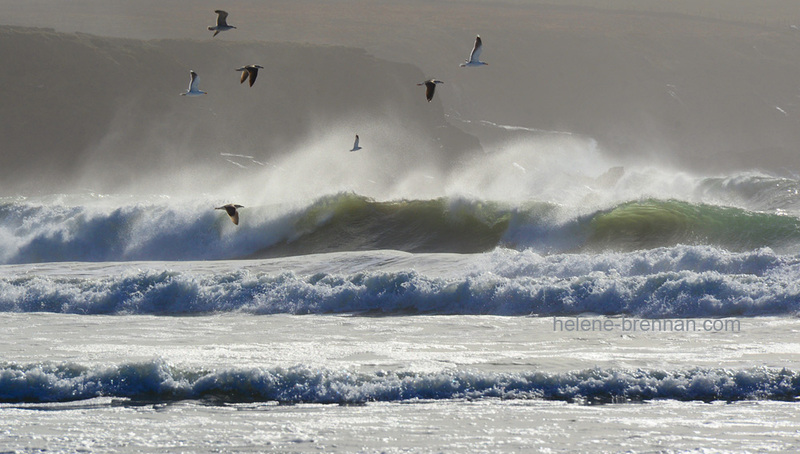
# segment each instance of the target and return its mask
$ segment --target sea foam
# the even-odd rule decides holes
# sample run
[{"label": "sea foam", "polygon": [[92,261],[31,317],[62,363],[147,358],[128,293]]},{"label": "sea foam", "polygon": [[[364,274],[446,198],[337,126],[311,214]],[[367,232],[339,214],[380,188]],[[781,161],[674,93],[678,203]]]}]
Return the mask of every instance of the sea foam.
[{"label": "sea foam", "polygon": [[217,402],[257,402],[355,404],[379,401],[398,402],[413,400],[472,399],[542,399],[589,403],[640,401],[659,399],[715,401],[760,400],[793,400],[800,392],[800,375],[795,371],[764,368],[753,368],[740,370],[697,368],[670,371],[662,370],[592,369],[561,373],[538,372],[496,373],[461,370],[446,370],[434,372],[412,372],[382,371],[366,373],[349,370],[331,370],[302,366],[263,368],[234,368],[219,370],[183,368],[171,365],[160,359],[145,362],[87,366],[75,363],[0,364],[0,402],[9,403],[65,402],[102,397],[151,401],[168,401],[188,399],[202,399]]},{"label": "sea foam", "polygon": [[44,268],[25,265],[4,267],[0,276],[0,310],[10,312],[44,312],[87,314],[193,314],[223,312],[310,314],[345,313],[412,314],[566,315],[591,313],[661,318],[796,315],[800,309],[800,257],[783,256],[766,249],[736,254],[709,246],[680,246],[625,253],[541,255],[531,251],[498,250],[488,253],[455,256],[451,254],[415,254],[406,256],[398,252],[357,252],[306,256],[289,261],[277,260],[220,262],[211,267],[204,262],[138,263],[122,267],[116,264],[98,264],[89,270],[81,263],[54,264]]}]

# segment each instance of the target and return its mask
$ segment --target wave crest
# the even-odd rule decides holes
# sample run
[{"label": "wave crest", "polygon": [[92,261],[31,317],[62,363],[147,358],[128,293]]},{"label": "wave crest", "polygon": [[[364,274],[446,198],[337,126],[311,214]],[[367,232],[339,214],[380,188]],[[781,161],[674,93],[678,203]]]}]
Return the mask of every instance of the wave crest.
[{"label": "wave crest", "polygon": [[800,265],[797,257],[785,257],[768,250],[734,254],[714,248],[686,246],[635,252],[593,255],[564,254],[543,256],[530,251],[497,250],[487,254],[462,256],[364,252],[296,258],[294,270],[285,260],[258,261],[245,268],[224,263],[206,270],[201,262],[168,265],[142,264],[120,271],[112,265],[99,266],[94,270],[76,272],[68,263],[62,271],[29,273],[26,265],[0,276],[0,311],[93,314],[190,314],[237,311],[258,314],[324,314],[329,313],[424,314],[563,315],[590,313],[658,318],[796,315],[800,309],[800,287],[796,278]]},{"label": "wave crest", "polygon": [[608,208],[576,214],[573,208],[545,202],[513,204],[464,198],[442,198],[423,200],[377,201],[351,192],[323,197],[301,207],[247,207],[242,210],[242,223],[236,228],[221,214],[198,202],[189,204],[139,203],[108,209],[90,204],[74,206],[32,204],[16,201],[0,205],[0,264],[70,261],[206,260],[274,257],[329,252],[389,249],[411,252],[445,252],[470,253],[490,251],[498,247],[534,250],[541,253],[628,251],[680,245],[710,245],[733,251],[744,251],[767,247],[777,250],[790,250],[800,244],[800,218],[779,212],[769,213],[725,206],[701,204],[671,199],[646,199],[615,204]]},{"label": "wave crest", "polygon": [[0,364],[0,402],[18,403],[66,402],[102,397],[165,401],[199,399],[220,402],[267,402],[345,404],[376,402],[398,402],[419,399],[433,400],[450,399],[481,399],[488,398],[561,400],[575,402],[621,402],[659,399],[716,401],[761,400],[793,400],[800,392],[800,375],[796,371],[759,368],[738,370],[697,368],[673,371],[608,369],[593,369],[563,373],[532,372],[510,373],[495,373],[460,370],[446,370],[438,372],[416,372],[384,371],[365,373],[319,369],[305,366],[219,370],[188,369],[172,366],[160,359],[147,362],[100,366],[85,366],[73,363],[51,364]]},{"label": "wave crest", "polygon": [[681,244],[709,244],[737,251],[749,250],[761,247],[786,247],[800,242],[800,219],[790,216],[749,211],[738,208],[692,203],[674,200],[648,200],[620,204],[607,211],[594,214],[587,221],[589,232],[587,244],[589,248],[602,248],[616,250],[634,250]]}]

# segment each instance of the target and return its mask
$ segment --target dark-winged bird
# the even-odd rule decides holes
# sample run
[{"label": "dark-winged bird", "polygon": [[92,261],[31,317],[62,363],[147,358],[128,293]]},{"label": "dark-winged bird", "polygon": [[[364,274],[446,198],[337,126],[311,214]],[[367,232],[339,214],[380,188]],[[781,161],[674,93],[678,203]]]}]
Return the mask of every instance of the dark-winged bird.
[{"label": "dark-winged bird", "polygon": [[263,68],[263,66],[257,65],[247,65],[235,70],[242,72],[240,83],[244,83],[249,77],[249,86],[252,87],[256,80],[258,74],[258,70]]},{"label": "dark-winged bird", "polygon": [[428,102],[431,102],[433,98],[436,84],[442,84],[445,82],[435,79],[431,79],[421,83],[416,84],[419,86],[425,85],[426,89],[426,98]]},{"label": "dark-winged bird", "polygon": [[231,219],[234,224],[238,226],[239,220],[239,214],[237,209],[243,207],[242,205],[234,204],[227,204],[220,207],[214,208],[220,210],[225,210],[228,215]]}]

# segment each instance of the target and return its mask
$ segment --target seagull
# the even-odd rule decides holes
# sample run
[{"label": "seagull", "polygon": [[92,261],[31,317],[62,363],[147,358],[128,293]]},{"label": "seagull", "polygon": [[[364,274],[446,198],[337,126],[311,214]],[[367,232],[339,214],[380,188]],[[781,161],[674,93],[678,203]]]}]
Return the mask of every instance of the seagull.
[{"label": "seagull", "polygon": [[222,31],[225,31],[236,28],[235,26],[231,26],[227,24],[227,20],[228,12],[221,10],[215,10],[215,12],[218,16],[216,26],[209,26],[207,30],[215,31],[214,37]]},{"label": "seagull", "polygon": [[235,225],[238,225],[239,221],[239,215],[236,209],[244,207],[242,205],[234,204],[227,204],[220,207],[216,207],[215,209],[220,210],[225,210]]},{"label": "seagull", "polygon": [[240,83],[244,83],[249,77],[249,83],[250,87],[252,87],[257,77],[259,69],[263,69],[263,66],[257,65],[249,65],[236,69],[236,71],[241,71],[242,73]]},{"label": "seagull", "polygon": [[359,146],[359,137],[356,133],[355,138],[355,140],[353,148],[349,151],[356,151],[361,149],[362,147]]},{"label": "seagull", "polygon": [[416,84],[419,86],[425,85],[426,89],[426,97],[428,102],[432,101],[436,84],[442,84],[445,82],[435,79],[431,79],[421,83]]},{"label": "seagull", "polygon": [[206,92],[199,90],[198,85],[199,76],[192,70],[190,70],[191,78],[189,87],[186,92],[179,94],[185,96],[198,96],[202,95],[207,94]]},{"label": "seagull", "polygon": [[475,40],[474,46],[471,52],[469,59],[460,65],[461,67],[476,66],[480,66],[487,65],[489,64],[478,60],[482,50],[482,41],[479,35],[478,35]]}]

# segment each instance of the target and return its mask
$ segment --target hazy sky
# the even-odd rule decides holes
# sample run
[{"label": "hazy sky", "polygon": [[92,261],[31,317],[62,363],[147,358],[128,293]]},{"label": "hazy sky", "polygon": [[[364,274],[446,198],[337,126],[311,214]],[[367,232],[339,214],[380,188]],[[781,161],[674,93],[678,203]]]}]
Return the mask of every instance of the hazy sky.
[{"label": "hazy sky", "polygon": [[[413,30],[419,27],[451,29],[509,25],[514,26],[531,19],[528,15],[531,7],[539,5],[586,6],[602,11],[667,12],[709,18],[761,24],[800,24],[800,11],[795,0],[436,0],[194,0],[190,2],[178,0],[1,0],[0,5],[3,11],[2,25],[52,27],[61,31],[80,31],[102,35],[141,38],[202,38],[206,36],[204,27],[213,24],[215,8],[230,11],[230,24],[240,24],[241,31],[231,39],[303,40],[367,46],[376,36],[390,31]],[[343,36],[352,32],[357,36]]]},{"label": "hazy sky", "polygon": [[[643,154],[656,148],[661,155],[683,156],[696,162],[701,155],[708,165],[735,164],[747,167],[765,163],[778,169],[789,161],[796,167],[800,136],[800,75],[800,17],[796,0],[508,0],[192,0],[1,0],[2,24],[53,28],[59,31],[141,39],[186,38],[202,42],[294,42],[357,47],[387,61],[412,64],[427,76],[447,81],[437,94],[449,122],[464,129],[483,121],[535,129],[574,132],[598,139],[611,152]],[[457,67],[468,55],[476,33],[484,39],[483,59],[489,67],[465,69]],[[212,38],[206,27],[215,22],[215,8],[230,11],[229,23],[240,28]],[[270,55],[262,55],[259,63],[270,66]]]}]

